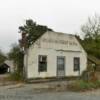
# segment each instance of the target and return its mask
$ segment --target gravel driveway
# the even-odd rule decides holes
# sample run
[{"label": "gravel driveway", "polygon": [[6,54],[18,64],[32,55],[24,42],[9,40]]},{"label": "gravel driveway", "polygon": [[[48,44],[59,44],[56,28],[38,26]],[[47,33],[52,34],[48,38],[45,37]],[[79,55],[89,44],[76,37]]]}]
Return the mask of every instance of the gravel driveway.
[{"label": "gravel driveway", "polygon": [[[66,92],[49,92],[45,93],[47,92],[43,92],[39,93],[41,92],[37,92],[34,90],[34,86],[36,89],[36,87],[38,88],[40,86],[40,87],[43,86],[43,84],[41,85],[42,84],[36,85],[38,84],[17,84],[19,85],[5,86],[1,86],[0,89],[0,100],[100,100],[100,90],[89,92],[82,93]],[[45,83],[44,85],[45,86]]]}]

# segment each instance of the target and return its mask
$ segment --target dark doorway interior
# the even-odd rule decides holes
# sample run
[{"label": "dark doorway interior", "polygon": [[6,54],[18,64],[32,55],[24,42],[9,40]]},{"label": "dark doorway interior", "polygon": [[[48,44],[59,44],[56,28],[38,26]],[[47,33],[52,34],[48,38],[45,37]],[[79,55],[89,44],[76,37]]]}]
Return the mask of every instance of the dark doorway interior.
[{"label": "dark doorway interior", "polygon": [[9,66],[5,64],[1,64],[3,65],[0,65],[0,74],[4,74],[8,73]]}]

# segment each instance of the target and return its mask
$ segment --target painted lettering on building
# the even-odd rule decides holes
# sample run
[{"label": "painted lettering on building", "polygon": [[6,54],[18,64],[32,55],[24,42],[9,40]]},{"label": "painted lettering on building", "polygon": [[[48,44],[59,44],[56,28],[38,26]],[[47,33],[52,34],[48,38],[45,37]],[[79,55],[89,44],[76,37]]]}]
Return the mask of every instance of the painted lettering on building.
[{"label": "painted lettering on building", "polygon": [[59,44],[68,45],[77,46],[77,43],[75,41],[71,40],[65,40],[67,41],[63,40],[59,40],[47,39],[43,38],[42,41],[43,42],[50,43],[54,43]]}]

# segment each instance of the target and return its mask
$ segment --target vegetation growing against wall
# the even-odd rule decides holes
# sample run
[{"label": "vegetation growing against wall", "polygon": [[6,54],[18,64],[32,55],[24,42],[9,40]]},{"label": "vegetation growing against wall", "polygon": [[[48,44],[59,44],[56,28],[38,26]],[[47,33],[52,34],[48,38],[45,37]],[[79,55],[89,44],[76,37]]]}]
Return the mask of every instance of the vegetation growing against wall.
[{"label": "vegetation growing against wall", "polygon": [[46,26],[36,24],[36,22],[35,22],[31,19],[26,20],[26,23],[22,26],[19,27],[19,31],[22,35],[22,39],[20,41],[21,46],[23,46],[27,48],[28,47],[33,44],[36,40],[37,39],[43,34],[47,31],[52,31],[52,29],[51,29]]},{"label": "vegetation growing against wall", "polygon": [[24,55],[19,46],[19,45],[14,44],[9,53],[8,54],[8,58],[11,60],[13,60],[15,68],[15,72],[13,73],[11,73],[12,79],[18,80],[23,78],[23,61]]}]

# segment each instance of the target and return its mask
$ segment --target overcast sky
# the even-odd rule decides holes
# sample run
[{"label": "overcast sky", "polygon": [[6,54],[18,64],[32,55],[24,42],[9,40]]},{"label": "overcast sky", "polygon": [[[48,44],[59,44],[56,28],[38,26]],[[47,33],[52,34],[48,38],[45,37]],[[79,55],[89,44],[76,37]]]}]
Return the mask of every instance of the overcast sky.
[{"label": "overcast sky", "polygon": [[60,32],[71,33],[73,34],[80,31],[80,26],[86,22],[88,17],[88,16],[92,16],[96,13],[100,14],[100,0],[0,0],[0,49],[1,49],[6,52],[8,51],[11,46],[11,44],[17,42],[20,37],[20,33],[18,33],[18,28],[19,26],[24,24],[25,23],[25,19],[29,19],[30,18],[37,22],[39,24],[46,25],[56,31]]}]

